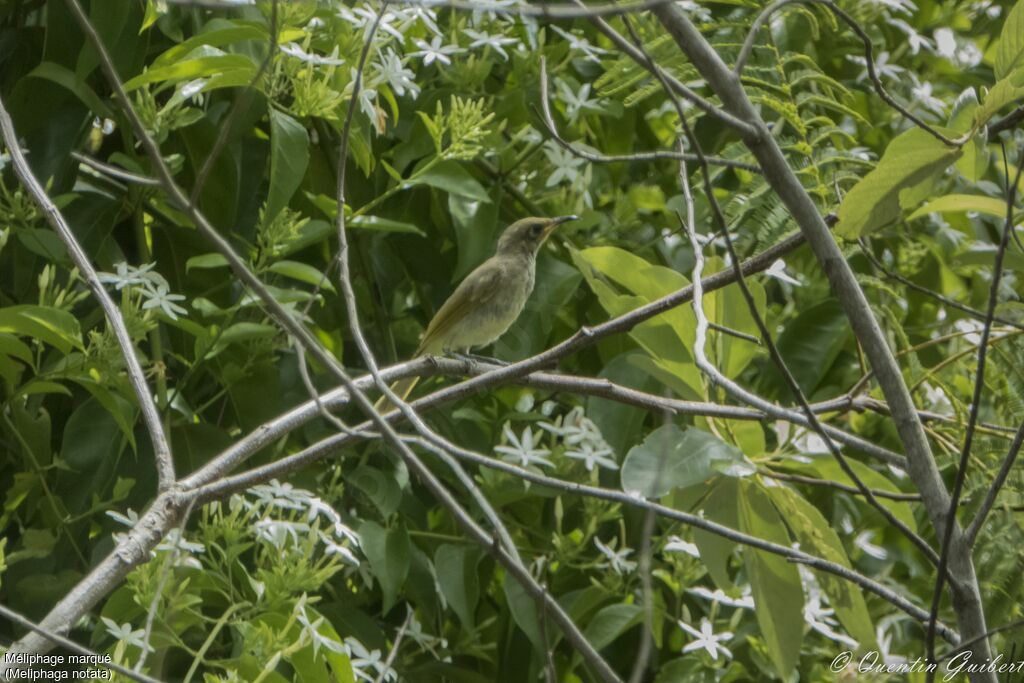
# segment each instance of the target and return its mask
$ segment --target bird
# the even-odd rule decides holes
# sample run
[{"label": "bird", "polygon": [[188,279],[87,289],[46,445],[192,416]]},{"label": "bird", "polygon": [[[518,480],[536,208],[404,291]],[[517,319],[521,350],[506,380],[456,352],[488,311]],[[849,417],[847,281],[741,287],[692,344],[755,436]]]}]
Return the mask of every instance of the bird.
[{"label": "bird", "polygon": [[[518,318],[534,288],[537,252],[553,231],[560,225],[579,219],[575,214],[551,218],[543,217],[529,217],[518,220],[508,226],[498,240],[495,253],[465,277],[432,318],[413,357],[454,352],[467,352],[474,348],[487,346],[502,336]],[[391,390],[403,400],[411,393],[420,378],[411,377],[392,384]],[[381,397],[375,408],[390,410],[386,397]]]}]

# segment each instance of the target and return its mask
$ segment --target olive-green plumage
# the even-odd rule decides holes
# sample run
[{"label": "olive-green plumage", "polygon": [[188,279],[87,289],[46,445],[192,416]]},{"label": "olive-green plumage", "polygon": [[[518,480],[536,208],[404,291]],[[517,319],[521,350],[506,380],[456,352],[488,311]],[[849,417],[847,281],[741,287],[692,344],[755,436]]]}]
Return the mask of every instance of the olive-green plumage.
[{"label": "olive-green plumage", "polygon": [[[576,219],[575,215],[553,218],[532,217],[522,219],[508,226],[499,239],[495,254],[475,269],[463,280],[430,321],[415,356],[460,351],[485,346],[495,341],[511,327],[523,309],[534,287],[536,253],[557,225]],[[419,378],[411,378],[395,383],[391,388],[400,398],[406,398],[415,386]],[[386,402],[382,398],[377,407],[381,409]]]}]

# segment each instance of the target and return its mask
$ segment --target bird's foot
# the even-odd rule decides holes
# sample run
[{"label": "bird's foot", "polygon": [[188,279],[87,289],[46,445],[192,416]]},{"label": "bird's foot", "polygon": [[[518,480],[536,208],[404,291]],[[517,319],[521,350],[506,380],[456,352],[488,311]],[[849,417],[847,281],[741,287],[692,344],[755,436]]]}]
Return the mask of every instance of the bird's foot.
[{"label": "bird's foot", "polygon": [[446,354],[455,359],[465,362],[476,363],[482,363],[494,365],[505,366],[510,364],[506,361],[500,360],[498,359],[466,352],[458,352],[450,351]]}]

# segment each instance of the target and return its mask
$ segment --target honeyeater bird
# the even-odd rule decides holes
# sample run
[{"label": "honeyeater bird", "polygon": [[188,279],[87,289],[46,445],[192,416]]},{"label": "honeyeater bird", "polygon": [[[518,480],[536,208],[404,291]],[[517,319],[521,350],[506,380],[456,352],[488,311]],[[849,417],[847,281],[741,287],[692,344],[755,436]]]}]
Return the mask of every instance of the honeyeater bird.
[{"label": "honeyeater bird", "polygon": [[[535,279],[536,254],[546,238],[560,225],[578,218],[570,215],[553,218],[532,217],[519,220],[508,226],[499,238],[495,254],[466,276],[437,312],[426,328],[415,356],[467,351],[473,348],[489,345],[503,335],[519,316],[534,287]],[[395,382],[391,389],[402,399],[406,398],[418,382],[417,376]],[[380,410],[388,403],[383,397],[376,406]]]}]

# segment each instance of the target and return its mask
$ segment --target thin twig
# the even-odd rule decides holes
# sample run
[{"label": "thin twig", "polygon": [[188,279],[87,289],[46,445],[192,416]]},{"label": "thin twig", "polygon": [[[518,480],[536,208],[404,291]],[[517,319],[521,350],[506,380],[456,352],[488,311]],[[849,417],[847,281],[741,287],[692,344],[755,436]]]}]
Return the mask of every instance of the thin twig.
[{"label": "thin twig", "polygon": [[1020,450],[1024,442],[1024,422],[1022,422],[1002,463],[999,471],[990,486],[982,503],[973,520],[965,532],[966,541],[969,546],[973,546],[979,533],[994,505],[999,492],[1005,483],[1014,465]]},{"label": "thin twig", "polygon": [[[855,495],[864,495],[857,487],[830,480],[779,472],[767,469],[760,469],[759,473],[770,478],[802,484],[837,489]],[[897,501],[914,502],[920,502],[921,498],[920,494],[899,493],[877,489],[871,489],[872,494],[877,498],[884,498]]]}]

